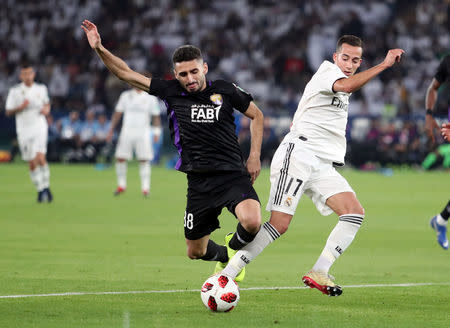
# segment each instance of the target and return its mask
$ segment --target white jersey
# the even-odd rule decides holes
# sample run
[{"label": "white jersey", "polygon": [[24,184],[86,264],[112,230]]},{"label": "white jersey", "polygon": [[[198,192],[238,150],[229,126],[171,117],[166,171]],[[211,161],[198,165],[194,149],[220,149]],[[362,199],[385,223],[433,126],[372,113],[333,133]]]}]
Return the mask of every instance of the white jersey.
[{"label": "white jersey", "polygon": [[335,81],[339,79],[347,77],[338,66],[328,61],[324,61],[316,72],[306,86],[302,97],[297,108],[290,131],[286,138],[297,138],[301,136],[307,139],[303,145],[309,149],[318,157],[327,160],[343,164],[346,151],[346,128],[348,116],[348,106],[350,93],[340,92],[333,92],[332,88]]},{"label": "white jersey", "polygon": [[150,125],[150,116],[160,115],[160,107],[157,98],[143,91],[139,92],[133,89],[122,92],[117,103],[115,111],[124,113],[121,133],[142,133],[142,131],[149,131]]},{"label": "white jersey", "polygon": [[43,130],[47,131],[48,128],[46,118],[40,112],[44,105],[49,103],[49,98],[47,88],[44,84],[33,83],[29,88],[23,82],[10,89],[6,101],[6,110],[12,110],[20,106],[25,100],[29,100],[29,105],[22,111],[15,115],[16,123],[16,131],[19,138],[26,138]]}]

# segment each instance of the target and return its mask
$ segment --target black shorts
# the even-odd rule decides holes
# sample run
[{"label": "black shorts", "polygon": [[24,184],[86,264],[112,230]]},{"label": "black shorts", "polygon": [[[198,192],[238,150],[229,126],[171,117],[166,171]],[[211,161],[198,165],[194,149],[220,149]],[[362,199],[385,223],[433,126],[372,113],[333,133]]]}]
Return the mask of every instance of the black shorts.
[{"label": "black shorts", "polygon": [[184,230],[186,239],[195,240],[211,233],[220,227],[218,217],[225,206],[232,214],[236,216],[235,211],[236,206],[245,199],[252,199],[260,201],[251,183],[251,179],[249,174],[245,172],[229,172],[209,173],[191,173],[187,175],[188,183],[187,204],[184,219]]}]

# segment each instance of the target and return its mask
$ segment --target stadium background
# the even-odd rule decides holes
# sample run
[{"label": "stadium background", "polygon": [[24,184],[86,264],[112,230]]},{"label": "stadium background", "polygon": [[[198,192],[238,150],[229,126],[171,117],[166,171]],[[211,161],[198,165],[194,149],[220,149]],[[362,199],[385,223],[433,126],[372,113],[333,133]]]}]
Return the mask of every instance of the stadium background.
[{"label": "stadium background", "polygon": [[[450,1],[324,1],[255,1],[249,0],[223,1],[151,1],[65,0],[21,1],[8,0],[3,2],[0,12],[0,102],[4,105],[8,89],[18,82],[18,65],[24,57],[29,57],[37,66],[37,81],[47,84],[51,99],[53,119],[57,122],[71,111],[78,111],[82,120],[88,110],[111,116],[119,95],[127,86],[109,73],[91,50],[80,27],[82,20],[88,18],[97,24],[105,46],[124,59],[136,70],[147,71],[158,77],[172,78],[171,53],[180,44],[189,43],[200,46],[209,65],[208,79],[221,78],[236,82],[251,93],[266,116],[263,152],[263,163],[268,164],[274,149],[288,128],[302,91],[310,77],[324,59],[330,59],[338,36],[347,33],[360,36],[365,42],[363,69],[381,62],[389,48],[400,47],[407,52],[402,64],[386,71],[352,96],[348,133],[349,145],[348,162],[362,168],[368,162],[380,162],[382,166],[389,164],[419,164],[429,150],[423,133],[424,101],[426,89],[432,78],[439,61],[450,49],[449,26]],[[10,150],[14,136],[14,119],[4,117],[4,111],[0,111],[0,148]],[[447,120],[450,93],[445,89],[440,91],[436,111]],[[245,152],[248,142],[248,121],[242,120],[239,134]],[[174,152],[166,130],[162,152],[170,157]],[[50,139],[61,138],[57,125]],[[56,160],[61,160],[61,156],[50,155]]]},{"label": "stadium background", "polygon": [[[448,171],[424,172],[395,166],[391,175],[343,168],[341,172],[354,187],[367,213],[364,225],[348,253],[335,264],[332,273],[346,291],[340,298],[328,298],[314,290],[301,287],[299,276],[311,268],[336,220],[335,216],[321,217],[309,200],[304,200],[287,233],[247,268],[247,278],[241,285],[241,301],[236,309],[225,315],[215,315],[203,309],[198,290],[212,270],[212,263],[190,260],[186,257],[183,229],[186,183],[183,175],[160,166],[152,167],[152,196],[145,200],[140,196],[137,163],[129,165],[129,189],[120,197],[112,197],[116,174],[113,169],[95,170],[92,165],[50,164],[55,201],[51,204],[37,204],[25,163],[17,159],[15,164],[0,164],[0,327],[124,327],[278,327],[449,327],[448,300],[450,263],[447,252],[441,249],[428,223],[431,216],[441,210],[448,198]],[[68,115],[70,111],[79,111],[83,120],[87,111],[110,115],[124,85],[105,70],[83,36],[80,25],[85,17],[98,24],[105,44],[137,69],[146,69],[157,76],[170,76],[171,51],[181,43],[189,42],[201,46],[211,67],[209,78],[228,78],[252,92],[267,118],[266,135],[274,144],[288,126],[303,87],[320,62],[332,53],[337,36],[344,31],[362,35],[366,43],[364,67],[379,63],[389,47],[402,47],[408,52],[401,64],[386,72],[352,96],[349,134],[350,148],[368,149],[364,143],[368,126],[379,124],[379,133],[369,133],[375,147],[382,141],[391,159],[400,159],[397,153],[411,154],[412,145],[419,146],[419,159],[427,149],[423,132],[424,100],[426,90],[440,59],[449,49],[449,1],[300,1],[80,1],[21,1],[3,0],[0,9],[0,97],[3,105],[9,87],[18,82],[18,65],[23,55],[30,56],[37,64],[39,81],[49,86],[55,121]],[[0,149],[10,149],[14,133],[14,120],[6,117],[0,107]],[[235,229],[235,221],[229,212],[221,213],[221,229],[214,232],[212,238],[220,243],[226,233]],[[264,207],[269,195],[269,171],[265,168],[254,185]],[[441,90],[438,107],[443,119],[447,119],[448,92]],[[174,153],[166,132],[164,150],[167,159]],[[405,121],[411,129],[415,144],[402,131]],[[244,149],[246,126],[244,120],[240,132]],[[264,221],[269,213],[262,211]],[[401,139],[400,147],[392,146]]]}]

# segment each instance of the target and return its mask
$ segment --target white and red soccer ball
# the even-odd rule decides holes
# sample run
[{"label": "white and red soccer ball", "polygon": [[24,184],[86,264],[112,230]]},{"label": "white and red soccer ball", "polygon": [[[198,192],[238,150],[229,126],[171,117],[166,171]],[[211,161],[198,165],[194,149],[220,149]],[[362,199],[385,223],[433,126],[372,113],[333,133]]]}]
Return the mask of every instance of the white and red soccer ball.
[{"label": "white and red soccer ball", "polygon": [[214,312],[228,312],[232,310],[238,304],[240,297],[239,287],[237,283],[230,277],[219,273],[208,278],[204,283],[201,290],[201,297],[204,304],[208,309]]}]

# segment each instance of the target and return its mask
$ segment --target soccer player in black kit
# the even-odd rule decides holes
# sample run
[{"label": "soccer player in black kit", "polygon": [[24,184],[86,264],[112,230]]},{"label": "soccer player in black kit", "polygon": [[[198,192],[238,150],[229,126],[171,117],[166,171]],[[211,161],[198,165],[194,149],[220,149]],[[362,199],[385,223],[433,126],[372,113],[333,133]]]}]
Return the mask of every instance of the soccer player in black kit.
[{"label": "soccer player in black kit", "polygon": [[[448,55],[443,58],[438,67],[435,75],[428,88],[426,93],[425,104],[426,106],[425,131],[432,145],[435,143],[434,130],[438,130],[439,127],[433,115],[433,111],[437,98],[438,90],[443,83],[450,83],[450,55]],[[438,243],[444,250],[448,250],[449,246],[449,242],[447,236],[447,227],[450,214],[450,199],[447,204],[442,211],[442,212],[436,215],[430,220],[430,224],[433,230],[435,230]],[[450,129],[450,123],[444,123],[441,128],[441,132],[444,138],[448,141],[446,129]],[[450,111],[448,111],[448,118],[450,122]]]},{"label": "soccer player in black kit", "polygon": [[[186,211],[184,217],[184,227],[188,258],[210,261],[218,261],[215,271],[220,271],[235,251],[252,241],[259,230],[261,222],[260,205],[257,195],[252,185],[261,170],[260,153],[263,130],[263,114],[253,102],[250,95],[232,83],[223,80],[209,81],[205,79],[208,67],[203,60],[200,50],[192,45],[181,46],[173,53],[173,60],[175,80],[165,80],[149,78],[134,71],[122,60],[103,47],[96,25],[85,19],[82,25],[91,46],[109,70],[120,79],[135,87],[143,90],[162,99],[166,105],[171,136],[180,156],[175,168],[187,174],[188,189]],[[251,119],[251,145],[250,154],[245,166],[235,131],[233,107]],[[236,216],[239,222],[235,233],[226,237],[226,243],[229,247],[219,245],[209,239],[210,234],[219,227],[218,217],[224,207]],[[242,281],[244,272],[235,278]]]}]

